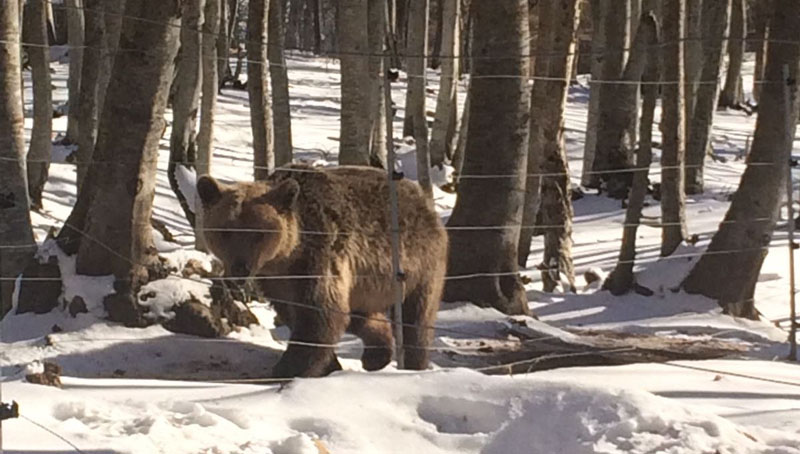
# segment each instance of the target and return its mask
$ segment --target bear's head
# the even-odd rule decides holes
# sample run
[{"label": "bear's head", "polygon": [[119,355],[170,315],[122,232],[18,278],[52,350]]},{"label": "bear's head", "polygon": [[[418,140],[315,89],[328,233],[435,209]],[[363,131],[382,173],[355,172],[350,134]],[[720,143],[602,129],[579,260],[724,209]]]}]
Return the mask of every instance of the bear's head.
[{"label": "bear's head", "polygon": [[296,180],[287,179],[273,185],[264,182],[248,183],[222,184],[210,176],[201,176],[197,182],[197,193],[202,204],[205,241],[209,251],[223,262],[227,276],[247,278],[255,275],[271,262],[287,257],[297,245],[299,233],[295,207],[300,188]]}]

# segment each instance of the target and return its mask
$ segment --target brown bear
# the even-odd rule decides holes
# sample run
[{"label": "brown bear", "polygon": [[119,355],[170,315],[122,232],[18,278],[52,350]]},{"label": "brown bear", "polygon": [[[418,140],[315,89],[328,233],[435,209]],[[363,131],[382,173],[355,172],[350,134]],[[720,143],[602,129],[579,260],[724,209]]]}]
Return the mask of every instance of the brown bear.
[{"label": "brown bear", "polygon": [[[322,376],[340,368],[333,347],[347,330],[360,337],[366,345],[361,361],[366,370],[379,370],[391,362],[393,341],[392,324],[386,315],[393,304],[393,274],[388,183],[385,171],[368,167],[346,166],[322,169],[299,165],[278,169],[266,182],[221,184],[208,175],[198,179],[197,190],[203,207],[205,239],[209,250],[223,262],[227,276],[253,278],[266,299],[271,301],[279,316],[291,329],[291,343],[272,371],[275,377],[307,377]],[[403,274],[403,329],[405,368],[427,369],[433,329],[443,287],[447,257],[448,239],[439,218],[416,183],[402,179],[398,184],[400,243],[400,263]]]}]

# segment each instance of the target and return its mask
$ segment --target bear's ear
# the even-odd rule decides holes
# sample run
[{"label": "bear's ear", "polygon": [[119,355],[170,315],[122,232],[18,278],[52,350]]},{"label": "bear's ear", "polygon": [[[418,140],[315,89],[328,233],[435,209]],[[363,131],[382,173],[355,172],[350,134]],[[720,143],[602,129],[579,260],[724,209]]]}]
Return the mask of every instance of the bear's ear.
[{"label": "bear's ear", "polygon": [[197,182],[197,192],[203,205],[207,207],[212,205],[220,199],[222,193],[218,182],[214,178],[209,175],[202,175]]},{"label": "bear's ear", "polygon": [[281,211],[289,211],[294,208],[300,189],[299,183],[295,179],[289,178],[282,181],[267,193],[268,201],[277,209]]}]

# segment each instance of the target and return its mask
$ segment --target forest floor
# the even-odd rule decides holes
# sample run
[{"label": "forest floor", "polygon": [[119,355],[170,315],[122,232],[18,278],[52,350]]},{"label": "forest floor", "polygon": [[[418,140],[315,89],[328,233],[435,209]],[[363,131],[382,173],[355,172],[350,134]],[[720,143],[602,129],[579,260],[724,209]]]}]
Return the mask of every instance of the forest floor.
[{"label": "forest floor", "polygon": [[[754,129],[755,119],[741,112],[718,112],[714,127],[714,150],[723,159],[706,161],[706,194],[688,199],[688,228],[700,241],[660,260],[659,204],[651,199],[638,234],[637,280],[655,294],[615,297],[581,281],[584,270],[611,271],[618,255],[624,212],[620,202],[589,193],[575,203],[574,256],[581,289],[575,294],[543,294],[536,266],[543,250],[540,237],[535,240],[527,270],[530,307],[539,319],[506,316],[494,310],[463,304],[443,304],[439,317],[432,371],[409,373],[390,367],[379,373],[364,373],[360,366],[361,342],[347,336],[337,350],[345,370],[326,378],[297,380],[287,385],[226,382],[236,379],[265,377],[285,347],[286,329],[273,327],[274,311],[265,303],[251,305],[260,323],[215,340],[175,334],[157,325],[137,330],[103,321],[102,297],[111,291],[111,278],[75,276],[73,260],[60,257],[64,297],[82,296],[89,312],[73,317],[62,307],[44,315],[10,314],[1,321],[2,400],[19,402],[22,418],[2,423],[5,453],[96,453],[201,453],[280,454],[394,452],[507,454],[519,453],[800,453],[800,365],[783,360],[788,356],[788,258],[785,219],[779,225],[756,289],[756,302],[764,320],[755,322],[726,317],[712,300],[673,291],[702,252],[723,217],[745,165],[740,157]],[[339,75],[336,61],[294,54],[288,58],[295,157],[325,165],[336,162],[339,109]],[[212,173],[223,181],[252,179],[251,135],[246,92],[225,89],[219,99]],[[162,140],[154,215],[175,237],[171,243],[155,232],[160,253],[180,270],[192,258],[209,267],[209,257],[193,250],[194,236],[166,179],[169,129]],[[75,167],[65,161],[69,151],[56,147],[42,212],[32,214],[38,241],[65,220],[75,200]],[[586,80],[571,88],[566,118],[567,144],[574,184],[579,184],[588,102]],[[205,301],[208,287],[178,278],[151,283],[151,312],[169,316],[171,306],[193,296]],[[25,374],[40,372],[45,359],[62,368],[61,389],[26,383]],[[65,103],[67,64],[54,64],[55,104]],[[445,219],[454,205],[454,195],[436,189],[436,207]],[[394,129],[401,131],[406,79],[392,87],[399,110]],[[415,176],[413,146],[404,143],[399,158],[409,177]],[[26,135],[31,131],[30,86],[26,91]],[[55,131],[65,131],[66,117],[55,119]],[[429,106],[435,106],[435,90],[428,90]],[[430,89],[438,86],[437,76],[431,71]],[[659,168],[655,163],[650,176],[657,183]],[[434,178],[444,184],[447,171]],[[513,367],[491,367],[513,361]],[[647,359],[658,361],[619,365]]]}]

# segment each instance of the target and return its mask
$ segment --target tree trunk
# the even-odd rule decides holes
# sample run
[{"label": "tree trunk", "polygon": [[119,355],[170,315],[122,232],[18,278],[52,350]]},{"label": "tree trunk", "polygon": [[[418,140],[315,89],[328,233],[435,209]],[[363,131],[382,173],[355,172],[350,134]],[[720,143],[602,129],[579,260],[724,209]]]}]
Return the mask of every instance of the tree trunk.
[{"label": "tree trunk", "polygon": [[269,30],[268,53],[273,103],[274,140],[275,154],[275,165],[279,167],[291,163],[293,156],[289,86],[287,67],[284,55],[285,27],[285,21],[284,0],[270,0],[269,13]]},{"label": "tree trunk", "polygon": [[463,165],[466,146],[468,135],[469,113],[471,104],[470,99],[469,90],[467,90],[466,98],[464,103],[464,107],[459,124],[456,142],[452,160],[453,172],[453,180],[457,187],[459,180],[459,175],[461,174]]},{"label": "tree trunk", "polygon": [[[660,62],[657,55],[647,55],[647,67],[643,79],[645,83],[642,87],[643,97],[642,114],[640,122],[640,144],[637,150],[636,172],[633,176],[633,180],[628,202],[618,263],[604,284],[604,288],[608,290],[614,295],[622,295],[634,288],[636,284],[633,270],[636,253],[636,239],[642,211],[647,193],[649,169],[652,161],[652,130],[659,89],[656,84],[660,79]],[[654,16],[651,11],[652,25],[656,28],[651,45],[656,45],[660,42],[658,26]]]},{"label": "tree trunk", "polygon": [[[603,56],[602,79],[608,81],[617,81],[622,79],[626,61],[626,50],[630,41],[627,31],[630,18],[630,1],[602,0],[605,4],[602,10],[605,30],[605,55]],[[617,86],[610,84],[605,84],[600,91],[599,98],[595,153],[591,169],[596,172],[614,171],[631,167],[631,159],[618,150],[610,150],[605,148],[600,135],[606,132],[606,125],[611,124],[616,116],[620,102],[615,95]],[[630,185],[624,179],[625,174],[612,172],[597,174],[601,181],[613,192],[619,186],[626,188]]]},{"label": "tree trunk", "polygon": [[322,51],[322,8],[321,4],[322,0],[311,0],[313,18],[314,22],[314,51],[316,55],[321,55]]},{"label": "tree trunk", "polygon": [[632,181],[632,173],[627,171],[633,168],[633,156],[637,147],[636,135],[631,135],[637,124],[639,107],[638,102],[639,84],[645,71],[649,53],[657,47],[657,30],[655,17],[651,12],[638,21],[639,26],[630,56],[621,77],[622,83],[606,84],[601,95],[601,103],[604,107],[599,120],[597,148],[604,151],[605,158],[600,162],[605,164],[604,170],[611,170],[602,177],[608,194],[612,198],[623,199],[627,197]]},{"label": "tree trunk", "polygon": [[273,125],[272,120],[272,110],[269,86],[269,78],[267,60],[268,16],[269,0],[251,0],[249,4],[248,25],[247,33],[248,77],[247,87],[250,101],[250,112],[253,137],[254,161],[254,175],[256,181],[266,179],[273,170],[275,165]]},{"label": "tree trunk", "polygon": [[755,15],[754,19],[755,27],[756,54],[755,59],[754,79],[752,91],[754,101],[758,103],[760,99],[761,83],[763,79],[765,66],[765,58],[768,45],[768,41],[770,38],[770,27],[769,20],[772,12],[771,3],[772,0],[757,0],[755,8]]},{"label": "tree trunk", "polygon": [[219,0],[218,28],[218,32],[216,36],[211,36],[207,37],[215,42],[216,52],[218,57],[216,61],[217,69],[217,78],[220,89],[231,75],[228,59],[230,46],[230,32],[235,19],[229,16],[229,0]]},{"label": "tree trunk", "polygon": [[157,262],[150,224],[155,187],[156,160],[175,54],[181,13],[179,2],[156,2],[141,0],[128,0],[125,15],[144,19],[124,22],[120,45],[129,51],[115,62],[103,117],[99,129],[97,149],[104,150],[108,160],[92,163],[85,183],[94,185],[93,197],[85,220],[87,241],[82,241],[76,263],[78,274],[104,275],[110,272],[115,276],[115,293],[105,298],[104,303],[111,319],[131,325],[141,324],[136,295],[139,286],[147,281],[148,269]]},{"label": "tree trunk", "polygon": [[705,2],[703,8],[703,56],[702,73],[694,101],[694,109],[687,113],[687,117],[691,117],[691,121],[687,123],[692,125],[687,134],[688,140],[686,154],[686,194],[699,194],[703,192],[704,182],[703,166],[706,154],[709,147],[714,114],[719,90],[719,78],[726,47],[726,42],[731,6],[731,0],[718,0],[711,2]]},{"label": "tree trunk", "polygon": [[[784,67],[790,67],[790,81],[796,81],[800,71],[800,47],[793,43],[800,28],[800,2],[793,0],[774,0],[774,10],[771,20],[770,32],[772,37],[768,47],[765,76],[755,133],[747,167],[724,220],[705,253],[682,284],[688,293],[698,293],[718,301],[727,313],[737,317],[758,318],[753,298],[761,267],[769,247],[784,195],[788,161],[798,117],[798,87],[796,83],[787,83],[783,75]],[[790,104],[786,103],[786,90],[789,90]]]},{"label": "tree trunk", "polygon": [[20,89],[21,80],[20,55],[19,2],[14,1],[0,2],[0,69],[0,114],[0,200],[0,237],[4,246],[0,249],[0,317],[4,316],[11,308],[15,285],[15,279],[22,271],[36,249],[32,231],[27,190],[23,123],[24,119]]},{"label": "tree trunk", "polygon": [[683,64],[684,9],[686,0],[665,0],[663,13],[664,35],[662,49],[663,85],[662,116],[661,126],[662,138],[662,167],[661,202],[663,230],[662,235],[661,256],[670,256],[686,237],[685,200],[684,184],[685,176],[684,162],[685,158],[685,92]]},{"label": "tree trunk", "polygon": [[[448,264],[449,279],[445,287],[444,301],[469,301],[479,305],[490,306],[509,314],[529,314],[525,290],[518,275],[517,248],[524,196],[529,114],[529,92],[528,88],[529,64],[525,56],[529,53],[528,39],[527,0],[518,0],[514,2],[476,2],[471,5],[474,16],[472,57],[487,55],[497,56],[492,59],[477,58],[473,62],[469,96],[470,100],[469,127],[463,167],[464,173],[459,181],[457,202],[448,223],[450,244]],[[503,178],[473,178],[481,175],[501,175]],[[506,76],[501,78],[490,78],[495,75]],[[487,229],[473,229],[483,226]]]},{"label": "tree trunk", "polygon": [[603,85],[592,82],[602,79],[606,46],[605,23],[603,11],[607,4],[607,0],[592,0],[590,3],[592,22],[591,69],[590,88],[590,94],[583,159],[581,182],[582,186],[589,188],[599,188],[601,184],[599,175],[594,172],[593,166],[597,141],[600,100]]},{"label": "tree trunk", "polygon": [[[576,41],[580,12],[578,0],[553,0],[542,6],[539,18],[545,18],[548,22],[540,24],[539,53],[554,56],[546,59],[545,65],[537,65],[537,77],[542,69],[546,70],[543,74],[548,80],[538,80],[534,83],[531,118],[531,144],[528,160],[540,156],[538,171],[546,175],[541,178],[541,221],[547,227],[544,234],[543,281],[544,291],[551,292],[566,279],[565,291],[574,291],[574,267],[571,254],[573,209],[571,201],[570,176],[564,140],[564,115]],[[528,182],[539,183],[529,177]],[[531,202],[526,200],[526,208]],[[549,8],[549,12],[542,11]]]},{"label": "tree trunk", "polygon": [[77,173],[78,191],[82,189],[84,179],[93,156],[97,135],[99,108],[99,92],[100,68],[102,64],[102,52],[104,23],[102,10],[103,5],[101,0],[84,0],[85,37],[78,110],[79,123],[78,149],[76,154],[77,162]]},{"label": "tree trunk", "polygon": [[82,0],[66,0],[66,11],[68,26],[69,65],[68,86],[68,123],[66,136],[64,142],[68,144],[77,143],[79,135],[78,127],[79,93],[80,93],[84,37],[84,19],[82,5]]},{"label": "tree trunk", "polygon": [[31,133],[30,146],[27,156],[27,166],[28,188],[31,205],[37,209],[42,208],[42,193],[48,177],[52,144],[52,119],[53,115],[52,94],[47,26],[47,10],[45,0],[30,0],[26,7],[23,37],[25,42],[33,45],[25,47],[31,66],[33,89],[33,124]]},{"label": "tree trunk", "polygon": [[453,116],[457,99],[457,87],[458,67],[460,44],[458,25],[460,13],[460,0],[441,0],[443,4],[442,23],[442,38],[440,58],[441,62],[441,71],[440,84],[436,107],[436,111],[432,130],[430,146],[431,165],[442,165],[447,157],[451,156],[453,144],[449,139],[448,133]]},{"label": "tree trunk", "polygon": [[685,95],[686,114],[684,118],[686,138],[690,136],[698,87],[704,65],[704,45],[708,44],[704,40],[703,21],[706,20],[703,16],[704,9],[709,7],[709,3],[718,4],[727,0],[715,0],[707,3],[701,0],[686,0],[686,18],[685,22],[686,32],[686,38],[684,48],[684,68],[686,80]]},{"label": "tree trunk", "polygon": [[719,107],[726,108],[739,108],[744,101],[741,83],[741,75],[745,50],[744,41],[747,34],[746,5],[745,0],[733,0],[732,6],[730,36],[728,49],[729,59],[728,67],[724,87],[720,96],[719,103]]},{"label": "tree trunk", "polygon": [[179,202],[190,225],[195,227],[195,208],[182,191],[178,176],[179,166],[186,168],[193,168],[196,160],[196,125],[199,102],[202,73],[201,63],[202,59],[202,29],[204,22],[203,10],[205,6],[205,0],[190,0],[183,3],[180,34],[180,55],[177,71],[177,88],[173,101],[173,121],[170,139],[170,157],[168,167],[168,177],[169,183]]},{"label": "tree trunk", "polygon": [[339,21],[337,25],[338,42],[341,53],[341,113],[339,163],[343,165],[369,165],[370,111],[368,104],[369,91],[364,88],[369,86],[369,60],[367,56],[369,48],[368,29],[368,0],[342,0],[339,5]]},{"label": "tree trunk", "polygon": [[104,0],[103,33],[103,43],[100,72],[98,78],[98,98],[97,102],[98,118],[102,115],[102,108],[104,104],[106,94],[115,59],[119,49],[120,36],[126,0]]},{"label": "tree trunk", "polygon": [[386,113],[386,102],[384,86],[385,80],[384,60],[383,55],[386,41],[387,21],[386,23],[387,4],[386,0],[368,0],[368,36],[370,53],[369,62],[369,90],[368,101],[370,124],[370,164],[376,167],[387,168]]},{"label": "tree trunk", "polygon": [[[202,85],[201,90],[202,94],[200,108],[200,125],[197,139],[196,176],[211,174],[211,162],[213,155],[214,130],[215,112],[219,85],[217,59],[217,44],[215,39],[201,39],[202,47]],[[218,18],[223,0],[205,0],[203,31],[203,37],[208,36],[212,37],[217,35],[220,22]],[[195,247],[199,250],[206,250],[203,228],[203,210],[197,209],[195,215]]]},{"label": "tree trunk", "polygon": [[409,18],[407,43],[408,89],[406,101],[406,118],[411,118],[413,123],[413,132],[416,148],[417,170],[418,182],[431,200],[433,193],[430,172],[431,158],[429,153],[428,130],[426,110],[426,75],[427,31],[429,6],[429,0],[409,0]]}]

